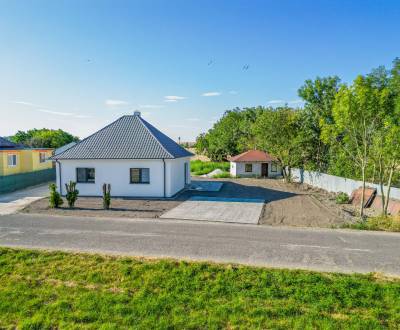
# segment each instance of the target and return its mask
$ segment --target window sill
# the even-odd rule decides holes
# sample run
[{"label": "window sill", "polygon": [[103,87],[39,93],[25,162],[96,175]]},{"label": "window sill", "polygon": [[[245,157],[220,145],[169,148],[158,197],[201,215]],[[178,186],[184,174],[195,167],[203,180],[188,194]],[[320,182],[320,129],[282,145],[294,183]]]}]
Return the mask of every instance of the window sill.
[{"label": "window sill", "polygon": [[130,184],[135,184],[136,185],[141,184],[145,184],[146,185],[151,183],[149,182],[130,182]]}]

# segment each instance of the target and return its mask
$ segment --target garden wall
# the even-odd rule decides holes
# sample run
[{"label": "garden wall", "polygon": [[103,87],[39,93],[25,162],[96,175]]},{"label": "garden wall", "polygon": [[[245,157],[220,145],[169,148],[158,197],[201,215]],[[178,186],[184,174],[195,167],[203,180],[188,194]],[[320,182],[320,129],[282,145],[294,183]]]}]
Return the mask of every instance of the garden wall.
[{"label": "garden wall", "polygon": [[[316,187],[326,190],[330,192],[344,192],[350,195],[356,189],[362,186],[362,181],[359,181],[336,176],[323,173],[301,170],[303,169],[292,169],[293,182],[305,183],[310,185]],[[390,198],[396,199],[400,199],[400,189],[392,187],[391,189]],[[377,194],[380,195],[381,194],[379,184],[367,183],[365,184],[369,187],[373,187],[377,189]],[[385,194],[387,188],[385,185]]]},{"label": "garden wall", "polygon": [[55,168],[50,168],[52,169],[48,169],[31,172],[16,174],[12,175],[0,176],[0,193],[6,193],[10,192],[27,187],[50,181],[54,181],[56,176]]}]

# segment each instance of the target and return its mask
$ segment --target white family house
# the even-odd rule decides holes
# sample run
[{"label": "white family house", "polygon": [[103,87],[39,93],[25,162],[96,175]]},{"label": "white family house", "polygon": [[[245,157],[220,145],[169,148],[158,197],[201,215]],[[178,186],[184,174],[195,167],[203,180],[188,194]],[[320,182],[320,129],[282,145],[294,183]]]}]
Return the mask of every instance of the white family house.
[{"label": "white family house", "polygon": [[110,183],[112,196],[129,197],[172,197],[190,183],[190,158],[192,154],[157,129],[142,118],[139,111],[133,115],[125,115],[92,135],[52,157],[56,161],[57,183],[60,194],[65,195],[65,183],[72,181],[77,182],[77,188],[82,196],[102,196],[102,184]]},{"label": "white family house", "polygon": [[256,176],[259,177],[276,177],[282,175],[282,170],[278,163],[276,158],[263,151],[257,150],[250,150],[230,158],[230,172],[231,176],[236,177]]}]

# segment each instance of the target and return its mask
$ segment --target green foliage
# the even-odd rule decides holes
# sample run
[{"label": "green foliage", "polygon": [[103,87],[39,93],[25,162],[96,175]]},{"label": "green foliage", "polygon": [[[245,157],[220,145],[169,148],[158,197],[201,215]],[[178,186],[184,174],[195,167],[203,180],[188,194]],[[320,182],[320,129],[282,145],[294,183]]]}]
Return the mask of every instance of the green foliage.
[{"label": "green foliage", "polygon": [[305,329],[378,329],[382,328],[397,329],[400,322],[400,280],[386,280],[373,275],[344,274],[262,268],[245,266],[165,260],[148,260],[120,257],[21,250],[0,248],[0,327],[7,329],[47,329],[132,329]]},{"label": "green foliage", "polygon": [[77,199],[79,194],[79,190],[76,189],[76,182],[70,181],[70,182],[65,184],[66,190],[67,192],[66,197],[68,204],[70,208],[73,208],[75,203]]},{"label": "green foliage", "polygon": [[102,187],[103,193],[103,207],[106,211],[107,210],[110,208],[111,200],[111,184],[106,184],[105,182]]},{"label": "green foliage", "polygon": [[190,168],[193,175],[202,175],[207,174],[216,169],[220,169],[227,172],[230,170],[230,163],[228,162],[206,162],[199,160],[195,160],[190,162]]},{"label": "green foliage", "polygon": [[356,223],[352,224],[347,224],[343,227],[347,228],[363,230],[374,230],[383,231],[400,232],[400,216],[395,216],[379,215],[381,216],[367,218],[366,220],[361,220]]},{"label": "green foliage", "polygon": [[56,130],[48,129],[44,128],[42,129],[34,129],[26,131],[18,131],[15,135],[9,138],[14,142],[22,144],[31,147],[58,148],[72,142],[76,142],[79,141],[79,138],[72,135],[71,134],[60,129]]},{"label": "green foliage", "polygon": [[340,192],[336,195],[335,200],[337,204],[348,204],[350,200],[350,198],[347,193],[341,192]]},{"label": "green foliage", "polygon": [[63,201],[60,194],[57,191],[57,186],[53,183],[52,182],[49,186],[50,193],[49,202],[49,207],[52,208],[56,208],[60,207],[63,203]]}]

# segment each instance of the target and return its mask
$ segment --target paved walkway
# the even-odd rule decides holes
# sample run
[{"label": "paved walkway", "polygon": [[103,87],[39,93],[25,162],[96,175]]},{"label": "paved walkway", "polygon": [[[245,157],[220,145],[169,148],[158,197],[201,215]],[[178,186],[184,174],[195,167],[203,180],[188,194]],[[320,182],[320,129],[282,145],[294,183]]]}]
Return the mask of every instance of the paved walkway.
[{"label": "paved walkway", "polygon": [[308,229],[281,227],[257,226],[220,223],[146,219],[139,220],[62,217],[39,215],[14,214],[16,215],[0,216],[0,245],[4,246],[92,252],[123,255],[157,257],[169,257],[192,260],[207,260],[219,262],[240,263],[262,266],[344,272],[357,272],[366,273],[375,271],[400,276],[400,233],[393,233],[324,229]]},{"label": "paved walkway", "polygon": [[40,185],[31,187],[6,194],[0,194],[0,215],[5,215],[14,213],[18,211],[28,205],[34,201],[42,198],[48,195],[49,189],[47,183]]},{"label": "paved walkway", "polygon": [[205,221],[225,222],[251,224],[258,224],[259,220],[264,204],[264,200],[260,199],[227,198],[218,197],[194,196],[171,210],[161,215],[161,218],[174,219]]}]

